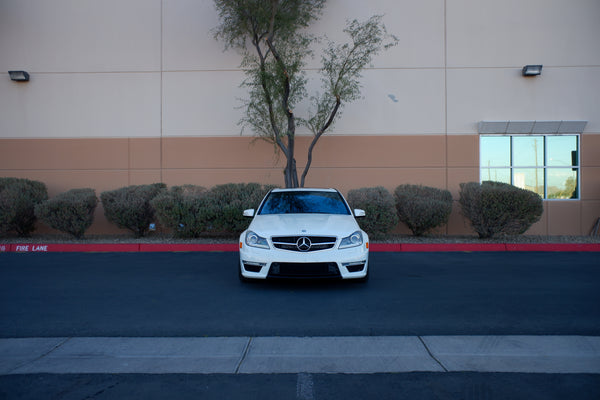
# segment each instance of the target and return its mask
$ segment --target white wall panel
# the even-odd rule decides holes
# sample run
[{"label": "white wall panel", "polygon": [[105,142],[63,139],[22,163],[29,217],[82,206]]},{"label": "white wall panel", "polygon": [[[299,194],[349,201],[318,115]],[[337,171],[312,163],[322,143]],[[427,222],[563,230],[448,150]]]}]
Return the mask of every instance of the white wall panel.
[{"label": "white wall panel", "polygon": [[224,44],[214,39],[212,31],[218,24],[218,16],[211,0],[164,0],[163,11],[163,67],[166,71],[201,70],[237,69],[242,59],[235,50],[224,51]]},{"label": "white wall panel", "polygon": [[0,80],[0,138],[23,138],[34,137],[49,138],[72,137],[145,137],[160,136],[160,73],[122,73],[106,74],[84,73],[86,74],[40,74],[33,76],[31,81],[26,83],[11,82],[8,78]]},{"label": "white wall panel", "polygon": [[[238,68],[240,57],[233,51],[223,52],[223,44],[215,41],[211,31],[219,22],[211,0],[0,0],[0,88],[0,137],[175,136],[237,136],[241,130],[237,123],[242,115],[238,98],[246,96],[246,90],[239,87],[244,75]],[[448,133],[475,133],[479,120],[587,120],[586,132],[600,133],[598,114],[600,78],[600,0],[371,0],[328,0],[322,19],[310,28],[317,34],[325,34],[334,41],[345,40],[342,30],[347,19],[365,19],[374,14],[382,14],[389,31],[399,37],[399,45],[374,59],[374,68],[364,71],[362,99],[348,106],[332,134],[431,134]],[[529,79],[519,76],[522,65],[534,63],[545,65],[541,76]],[[31,73],[31,82],[20,84],[10,81],[5,71],[23,68]],[[307,105],[300,105],[296,111],[301,116]],[[318,58],[309,65],[318,69]]]},{"label": "white wall panel", "polygon": [[[414,69],[400,70],[366,70],[362,80],[363,87],[362,98],[355,102],[347,104],[341,117],[330,134],[352,135],[425,134],[439,134],[444,132],[444,73],[441,69],[423,70]],[[208,72],[176,72],[164,74],[164,90],[163,127],[165,136],[238,136],[241,128],[237,124],[242,115],[239,99],[247,97],[246,90],[238,87],[244,76],[240,71],[212,71]],[[294,111],[297,117],[307,117],[307,102],[299,105]],[[306,130],[299,127],[298,134],[309,134]],[[245,131],[244,135],[250,135],[251,131]]]},{"label": "white wall panel", "polygon": [[245,76],[241,71],[209,71],[205,72],[168,72],[163,74],[163,136],[239,136],[241,128],[237,124],[242,115],[242,111],[237,108],[240,104],[238,99],[245,96],[246,91],[238,87]]},{"label": "white wall panel", "polygon": [[357,135],[420,134],[437,134],[444,133],[445,128],[444,95],[444,69],[380,69],[364,71],[361,82],[363,86],[361,99],[346,106],[340,119],[334,127],[333,134]]},{"label": "white wall panel", "polygon": [[[444,67],[444,0],[372,0],[368,1],[358,0],[330,0],[326,4],[322,18],[310,28],[318,35],[325,35],[331,40],[337,43],[344,43],[348,41],[348,37],[343,31],[346,25],[346,21],[355,19],[363,21],[374,15],[383,15],[383,21],[389,33],[395,35],[399,40],[397,46],[377,56],[374,62],[375,67],[384,68]],[[320,52],[310,66],[319,67]]]},{"label": "white wall panel", "polygon": [[484,120],[488,121],[549,120],[580,120],[589,121],[584,132],[600,133],[600,121],[597,117],[600,100],[600,68],[572,67],[574,68],[544,68],[541,76],[529,78],[522,77],[520,69],[457,69],[448,71],[448,133],[477,133],[477,122]]},{"label": "white wall panel", "polygon": [[581,66],[600,65],[600,1],[595,0],[447,0],[447,23],[448,67],[502,67],[523,66],[527,64],[542,64],[546,66]]},{"label": "white wall panel", "polygon": [[[343,31],[347,20],[357,19],[363,21],[374,15],[384,15],[384,22],[389,32],[399,38],[399,45],[377,56],[374,64],[378,67],[442,67],[444,63],[444,0],[423,0],[418,2],[403,0],[372,0],[367,2],[360,0],[333,0],[326,3],[322,18],[310,27],[310,31],[318,36],[326,35],[331,40],[341,43],[348,41],[348,37]],[[163,68],[168,71],[226,69],[238,68],[241,58],[235,50],[224,51],[223,43],[215,40],[211,31],[219,24],[218,16],[211,0],[164,0],[163,23],[164,39],[163,56]],[[320,68],[321,45],[315,43],[315,59],[309,62],[309,68]]]},{"label": "white wall panel", "polygon": [[0,72],[12,69],[24,69],[30,72],[73,72],[156,71],[160,69],[161,21],[161,0],[1,0],[0,5]]}]

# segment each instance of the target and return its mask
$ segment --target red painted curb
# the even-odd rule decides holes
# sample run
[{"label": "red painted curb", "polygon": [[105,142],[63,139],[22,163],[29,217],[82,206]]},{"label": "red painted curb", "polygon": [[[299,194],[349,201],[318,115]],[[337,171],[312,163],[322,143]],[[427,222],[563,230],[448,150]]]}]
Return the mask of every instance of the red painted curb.
[{"label": "red painted curb", "polygon": [[231,252],[238,251],[238,243],[227,243],[225,244],[139,244],[139,252],[212,252]]},{"label": "red painted curb", "polygon": [[402,251],[402,246],[404,245],[397,243],[370,243],[369,246],[369,250],[372,252],[398,252]]},{"label": "red painted curb", "polygon": [[577,244],[575,243],[549,243],[545,244],[506,244],[507,251],[529,251],[552,252],[596,252],[600,251],[600,243]]},{"label": "red painted curb", "polygon": [[[434,243],[430,244],[424,243],[370,243],[370,252],[501,252],[508,251],[512,252],[525,251],[554,252],[600,252],[600,243],[587,243],[583,244],[567,243],[514,244],[494,243]],[[155,244],[121,243],[113,244],[109,243],[103,244],[42,244],[21,243],[17,244],[0,244],[0,252],[15,252],[19,253],[36,252],[238,252],[238,243],[204,244]]]},{"label": "red painted curb", "polygon": [[139,244],[78,244],[32,244],[24,243],[22,244],[11,244],[10,249],[6,251],[23,253],[32,252],[139,252]]},{"label": "red painted curb", "polygon": [[435,244],[402,244],[402,251],[405,252],[478,252],[493,251],[497,252],[502,251],[506,251],[506,247],[505,244],[499,243],[486,243],[482,244],[472,243],[437,243]]}]

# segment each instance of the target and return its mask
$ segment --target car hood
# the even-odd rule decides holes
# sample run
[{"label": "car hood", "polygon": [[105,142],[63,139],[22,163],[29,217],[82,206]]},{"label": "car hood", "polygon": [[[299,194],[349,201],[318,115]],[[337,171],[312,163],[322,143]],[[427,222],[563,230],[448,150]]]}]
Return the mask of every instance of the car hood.
[{"label": "car hood", "polygon": [[319,235],[336,236],[340,237],[347,236],[360,229],[356,221],[353,216],[349,215],[319,214],[279,214],[275,215],[256,215],[249,228],[258,234],[265,237],[278,236],[303,235]]}]

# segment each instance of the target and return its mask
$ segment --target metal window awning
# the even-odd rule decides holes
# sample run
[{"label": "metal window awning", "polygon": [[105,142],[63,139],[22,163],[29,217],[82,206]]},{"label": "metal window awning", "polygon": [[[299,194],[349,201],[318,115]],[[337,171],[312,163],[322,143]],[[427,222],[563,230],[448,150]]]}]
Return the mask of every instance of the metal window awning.
[{"label": "metal window awning", "polygon": [[587,121],[480,121],[478,125],[478,132],[481,134],[569,134],[581,134],[587,125]]}]

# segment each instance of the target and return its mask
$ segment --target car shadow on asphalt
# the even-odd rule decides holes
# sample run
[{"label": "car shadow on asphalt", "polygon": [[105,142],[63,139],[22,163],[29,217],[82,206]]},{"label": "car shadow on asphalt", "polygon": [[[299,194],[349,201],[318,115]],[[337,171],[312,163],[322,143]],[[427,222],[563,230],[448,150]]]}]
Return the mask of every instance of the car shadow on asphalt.
[{"label": "car shadow on asphalt", "polygon": [[259,280],[248,282],[239,283],[249,288],[256,288],[261,290],[278,291],[284,290],[304,291],[308,292],[315,291],[329,291],[333,290],[340,291],[353,291],[367,288],[369,284],[366,282],[352,280],[313,278],[291,279],[278,278],[274,279]]}]

